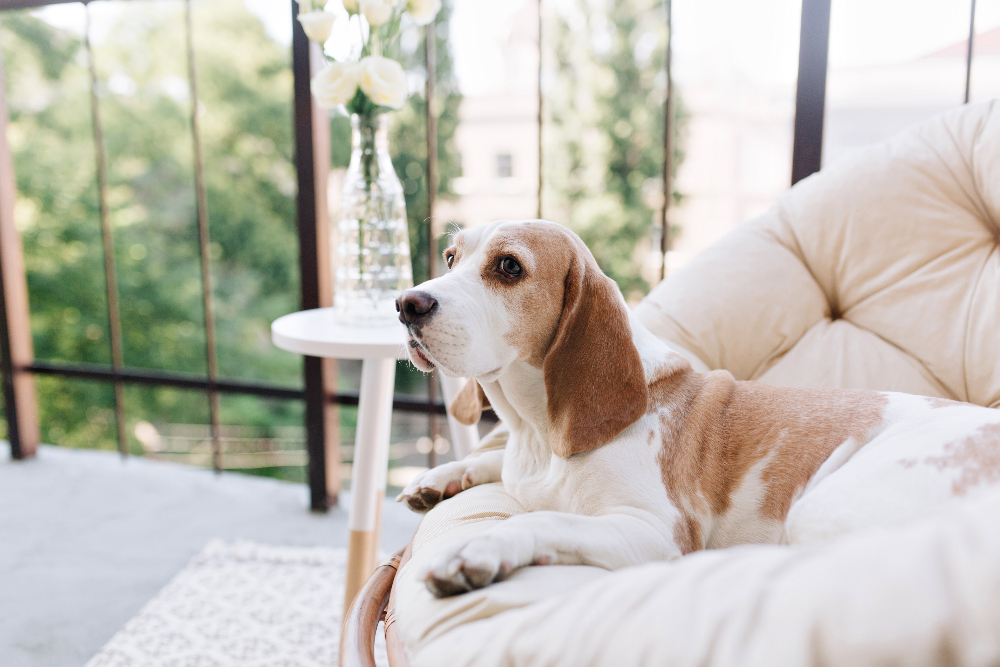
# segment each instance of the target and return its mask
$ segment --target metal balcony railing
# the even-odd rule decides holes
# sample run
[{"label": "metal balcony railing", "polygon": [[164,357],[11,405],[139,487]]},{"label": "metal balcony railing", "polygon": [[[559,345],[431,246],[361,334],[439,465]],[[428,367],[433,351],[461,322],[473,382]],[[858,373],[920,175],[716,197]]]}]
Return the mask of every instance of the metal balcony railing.
[{"label": "metal balcony railing", "polygon": [[[108,222],[106,163],[102,138],[101,108],[93,57],[89,58],[91,97],[111,345],[111,365],[98,365],[35,359],[32,348],[25,269],[19,235],[14,223],[15,178],[5,130],[9,119],[4,88],[0,79],[0,367],[12,457],[32,457],[40,439],[33,377],[46,374],[102,381],[114,385],[118,444],[123,456],[126,452],[124,384],[140,384],[204,390],[209,406],[213,467],[222,469],[218,402],[220,394],[243,394],[304,401],[311,507],[322,512],[336,499],[340,477],[336,474],[339,452],[330,405],[358,405],[358,395],[336,391],[335,360],[305,357],[303,367],[304,389],[219,377],[215,346],[215,330],[209,246],[210,234],[197,111],[197,65],[191,37],[191,0],[181,0],[185,7],[186,50],[197,203],[198,242],[201,259],[207,373],[202,375],[134,368],[124,366],[112,227]],[[326,114],[316,107],[310,95],[310,76],[321,60],[315,45],[311,45],[298,22],[293,20],[292,63],[294,83],[293,99],[297,180],[297,223],[301,283],[300,308],[309,309],[332,305],[328,228],[327,181],[330,162],[329,127]],[[821,161],[831,0],[803,0],[793,143],[792,184],[819,170]],[[430,225],[435,204],[437,143],[434,102],[434,23],[427,27],[426,71],[427,175]],[[667,79],[664,120],[664,192],[669,194],[673,148],[673,91],[670,40],[668,36],[665,57]],[[446,413],[432,381],[426,401],[397,397],[394,410],[440,415]],[[538,209],[541,217],[543,97],[539,56],[538,115]],[[0,10],[29,8],[57,4],[59,0],[0,0]],[[974,32],[975,0],[971,0],[971,20],[964,97],[968,101]],[[670,244],[667,210],[671,197],[666,196],[661,211],[661,251],[665,254]],[[664,0],[664,18],[670,35],[672,17],[671,0]],[[541,57],[542,0],[538,0],[539,52]],[[428,248],[431,271],[437,262],[432,243]],[[293,16],[298,10],[294,0],[288,4]],[[91,50],[88,30],[84,48]]]}]

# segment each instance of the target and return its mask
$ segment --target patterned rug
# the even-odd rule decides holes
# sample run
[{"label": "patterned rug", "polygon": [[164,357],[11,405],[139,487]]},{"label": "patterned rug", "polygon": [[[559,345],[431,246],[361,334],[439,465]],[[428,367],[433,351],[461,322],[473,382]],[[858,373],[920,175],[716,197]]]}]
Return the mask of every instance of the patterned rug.
[{"label": "patterned rug", "polygon": [[[331,667],[337,664],[346,555],[346,549],[275,547],[246,542],[226,543],[214,540],[90,660],[85,667]],[[383,633],[379,628],[375,659],[381,667],[388,667]]]}]

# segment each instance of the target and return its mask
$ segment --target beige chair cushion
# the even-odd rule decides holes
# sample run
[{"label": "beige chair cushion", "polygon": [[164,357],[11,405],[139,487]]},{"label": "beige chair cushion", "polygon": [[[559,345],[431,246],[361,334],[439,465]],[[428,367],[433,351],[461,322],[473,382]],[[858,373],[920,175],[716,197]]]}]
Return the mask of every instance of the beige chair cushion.
[{"label": "beige chair cushion", "polygon": [[[826,547],[807,549],[772,546],[750,546],[699,552],[670,563],[653,563],[609,573],[592,567],[529,567],[486,589],[443,600],[434,600],[412,576],[423,560],[416,556],[397,576],[397,613],[412,667],[626,667],[630,666],[867,667],[996,666],[1000,661],[1000,494],[994,493],[960,510],[890,531],[852,535]],[[495,502],[496,491],[486,487],[464,500],[471,507]]]},{"label": "beige chair cushion", "polygon": [[[443,600],[433,599],[417,576],[434,546],[483,530],[523,509],[495,483],[463,492],[428,513],[414,540],[413,558],[396,577],[397,622],[414,667],[453,665],[771,665],[1000,665],[1000,497],[982,498],[963,510],[916,525],[851,537],[822,548],[750,547],[694,554],[669,564],[657,563],[612,573],[589,567],[530,567],[487,589]],[[864,387],[952,398],[998,407],[1000,397],[1000,103],[965,106],[834,165],[791,189],[771,211],[735,230],[657,288],[636,309],[652,332],[687,349],[711,368],[726,368],[738,377],[780,385]]]},{"label": "beige chair cushion", "polygon": [[738,378],[780,385],[855,387],[894,390],[956,399],[996,408],[1000,402],[1000,102],[965,107],[930,121],[808,178],[787,193],[772,210],[736,229],[658,287],[635,309],[638,316],[655,334],[684,346],[712,368],[726,368]]}]

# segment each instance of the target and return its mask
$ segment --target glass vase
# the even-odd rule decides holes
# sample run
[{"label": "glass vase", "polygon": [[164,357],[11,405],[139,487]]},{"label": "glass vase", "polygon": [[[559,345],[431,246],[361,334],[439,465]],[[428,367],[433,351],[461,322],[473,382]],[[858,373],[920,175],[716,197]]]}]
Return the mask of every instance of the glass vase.
[{"label": "glass vase", "polygon": [[388,119],[386,114],[371,116],[355,114],[351,117],[352,133],[352,155],[343,185],[339,220],[334,235],[334,304],[336,320],[341,323],[358,326],[381,326],[397,321],[395,301],[401,292],[413,286],[410,249],[403,187],[392,165],[388,147]]}]

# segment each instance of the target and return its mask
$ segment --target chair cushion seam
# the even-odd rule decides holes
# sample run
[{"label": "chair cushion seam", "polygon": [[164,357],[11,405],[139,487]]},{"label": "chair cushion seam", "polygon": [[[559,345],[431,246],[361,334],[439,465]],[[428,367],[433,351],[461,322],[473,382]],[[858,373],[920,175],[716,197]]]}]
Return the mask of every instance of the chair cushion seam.
[{"label": "chair cushion seam", "polygon": [[915,362],[921,368],[940,385],[951,400],[963,400],[954,394],[942,380],[936,374],[932,372],[920,358],[880,334],[845,317],[843,319],[852,326],[860,330],[871,334],[883,342]]},{"label": "chair cushion seam", "polygon": [[[988,263],[994,252],[990,252],[983,261],[980,267],[972,288],[968,301],[963,344],[962,359],[962,374],[966,400],[970,400],[970,395],[968,381],[969,353],[970,345],[973,303],[983,281],[983,277]],[[1000,254],[1000,249],[995,247],[994,251]]]}]

